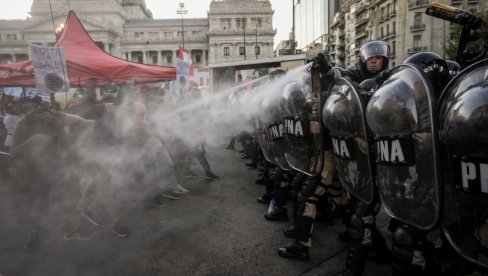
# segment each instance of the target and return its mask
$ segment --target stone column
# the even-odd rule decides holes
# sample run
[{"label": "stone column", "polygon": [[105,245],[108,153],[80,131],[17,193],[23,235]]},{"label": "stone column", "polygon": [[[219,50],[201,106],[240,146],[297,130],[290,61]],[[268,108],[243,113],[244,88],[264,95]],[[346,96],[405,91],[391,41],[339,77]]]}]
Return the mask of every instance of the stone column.
[{"label": "stone column", "polygon": [[177,61],[178,55],[176,50],[174,51],[173,52],[173,63],[176,67],[177,64]]},{"label": "stone column", "polygon": [[162,51],[160,50],[158,50],[158,65],[162,66],[163,64],[162,55]]},{"label": "stone column", "polygon": [[208,64],[208,50],[203,50],[204,57],[203,61],[203,65],[206,67]]},{"label": "stone column", "polygon": [[147,58],[148,52],[144,50],[143,52],[142,50],[143,58],[143,63],[146,64],[147,62]]},{"label": "stone column", "polygon": [[128,61],[132,61],[132,53],[130,50],[128,53]]}]

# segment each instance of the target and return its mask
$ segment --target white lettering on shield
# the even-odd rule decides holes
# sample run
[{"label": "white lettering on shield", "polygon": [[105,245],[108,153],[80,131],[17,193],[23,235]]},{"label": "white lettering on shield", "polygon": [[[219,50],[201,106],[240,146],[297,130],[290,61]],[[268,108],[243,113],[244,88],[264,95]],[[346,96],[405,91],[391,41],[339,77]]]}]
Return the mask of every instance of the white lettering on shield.
[{"label": "white lettering on shield", "polygon": [[401,145],[400,140],[397,139],[390,142],[389,140],[383,140],[377,141],[377,149],[378,153],[379,161],[386,162],[406,162],[405,158]]},{"label": "white lettering on shield", "polygon": [[474,163],[470,162],[465,162],[461,161],[462,183],[464,189],[469,189],[469,181],[478,180],[480,183],[481,187],[481,192],[486,193],[488,193],[488,164],[479,163],[479,179],[476,178],[478,178],[476,165]]},{"label": "white lettering on shield", "polygon": [[304,134],[303,135],[303,130],[302,126],[301,121],[295,121],[295,127],[293,129],[293,134],[297,136],[303,136]]},{"label": "white lettering on shield", "polygon": [[346,141],[337,139],[336,138],[332,138],[333,145],[333,149],[335,154],[341,157],[348,158],[350,158],[350,154],[348,149],[347,146]]},{"label": "white lettering on shield", "polygon": [[283,137],[283,123],[278,124],[280,125],[275,125],[270,128],[270,133],[273,139],[278,139]]},{"label": "white lettering on shield", "polygon": [[293,120],[289,119],[286,119],[285,122],[286,127],[285,128],[285,133],[291,133],[293,129]]}]

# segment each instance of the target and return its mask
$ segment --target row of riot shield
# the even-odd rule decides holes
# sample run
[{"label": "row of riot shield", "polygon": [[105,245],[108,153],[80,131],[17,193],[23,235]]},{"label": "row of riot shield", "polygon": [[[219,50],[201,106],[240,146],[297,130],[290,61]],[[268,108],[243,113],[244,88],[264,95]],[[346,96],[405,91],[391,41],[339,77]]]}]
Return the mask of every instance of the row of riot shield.
[{"label": "row of riot shield", "polygon": [[296,170],[311,176],[317,175],[322,171],[323,163],[323,151],[322,146],[323,138],[320,109],[321,111],[320,95],[321,91],[319,72],[312,73],[308,70],[300,80],[290,82],[284,86],[281,96],[280,101],[273,102],[265,101],[262,105],[262,115],[257,124],[258,140],[265,158],[270,162],[278,166],[284,170]]},{"label": "row of riot shield", "polygon": [[430,79],[423,70],[412,64],[402,64],[387,71],[387,78],[367,101],[353,84],[344,78],[336,80],[323,107],[322,118],[331,138],[339,177],[345,189],[361,201],[370,204],[377,192],[386,212],[393,218],[422,230],[431,230],[440,224],[451,245],[465,258],[484,267],[488,266],[488,59],[466,68],[450,81],[438,101]]}]

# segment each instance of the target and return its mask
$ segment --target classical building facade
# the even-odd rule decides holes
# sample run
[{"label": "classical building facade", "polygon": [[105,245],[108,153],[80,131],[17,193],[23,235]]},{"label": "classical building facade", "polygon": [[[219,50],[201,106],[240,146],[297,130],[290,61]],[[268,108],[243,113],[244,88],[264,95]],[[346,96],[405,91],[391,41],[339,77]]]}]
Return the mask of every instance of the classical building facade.
[{"label": "classical building facade", "polygon": [[[347,0],[342,2],[342,9],[335,14],[330,25],[328,50],[330,59],[334,65],[350,67],[355,65],[358,61],[359,47],[366,41],[378,39],[387,41],[391,48],[390,67],[397,65],[414,53],[426,51],[431,51],[444,56],[446,47],[451,37],[452,29],[450,23],[425,14],[426,7],[431,2],[427,0]],[[438,0],[438,2],[464,9],[477,14],[483,11],[488,11],[488,1],[472,0]]]},{"label": "classical building facade", "polygon": [[[104,50],[114,56],[135,62],[167,66],[176,66],[179,46],[184,41],[185,48],[189,50],[197,68],[206,66],[211,63],[215,63],[273,56],[273,39],[276,32],[272,25],[273,11],[269,0],[213,0],[210,5],[207,18],[159,19],[154,19],[151,11],[147,9],[144,0],[80,0],[74,1],[56,0],[34,0],[30,12],[30,17],[24,20],[0,20],[0,63],[19,62],[30,58],[30,44],[54,45],[56,38],[55,29],[64,25],[69,10],[74,10],[93,40]],[[53,11],[51,16],[50,3]]]}]

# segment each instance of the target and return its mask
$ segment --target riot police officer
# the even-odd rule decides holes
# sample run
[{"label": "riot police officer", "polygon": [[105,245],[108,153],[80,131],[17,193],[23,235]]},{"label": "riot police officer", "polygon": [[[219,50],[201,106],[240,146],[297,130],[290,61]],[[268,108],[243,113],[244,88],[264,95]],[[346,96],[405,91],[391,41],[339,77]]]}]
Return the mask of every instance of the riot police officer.
[{"label": "riot police officer", "polygon": [[[325,194],[331,197],[333,201],[338,208],[345,208],[347,201],[347,197],[341,185],[332,181],[335,171],[330,138],[326,138],[328,144],[325,148],[323,156],[324,160],[324,166],[321,175],[307,178],[300,193],[304,203],[304,211],[298,219],[296,237],[295,241],[285,247],[279,248],[278,251],[279,255],[284,257],[305,259],[309,257],[308,249],[311,245],[310,236],[313,222],[316,212],[316,201]],[[322,78],[321,81],[323,87],[322,91],[327,91],[328,85],[332,84],[334,79],[338,79],[342,76],[346,76],[354,82],[359,83],[365,79],[374,77],[388,66],[389,48],[388,44],[383,41],[372,41],[362,45],[360,53],[360,64],[359,68],[344,69],[336,68],[332,68],[326,61],[323,55],[318,55],[315,62],[320,68]],[[356,220],[361,220],[358,216],[354,216],[353,226],[359,226],[350,231],[360,244],[365,235],[358,233],[364,233],[364,229],[374,228],[374,215],[379,208],[377,207],[366,206],[363,208],[356,207],[362,211],[361,216],[368,217],[366,222],[356,223]],[[365,258],[364,254],[351,245],[348,258],[348,269],[361,271],[362,269],[354,269],[351,267],[362,267]],[[329,93],[322,93],[321,97],[326,98]],[[371,241],[364,242],[371,246]],[[377,203],[373,206],[379,206]]]},{"label": "riot police officer", "polygon": [[[342,70],[341,75],[348,77],[336,81],[330,93],[329,99],[324,107],[323,119],[331,134],[334,146],[334,151],[339,177],[343,185],[350,194],[350,204],[351,216],[348,223],[348,235],[349,249],[346,264],[346,269],[341,275],[360,275],[372,248],[376,253],[379,261],[388,261],[388,250],[384,239],[376,227],[375,218],[380,209],[380,204],[374,184],[374,173],[372,169],[372,143],[366,123],[364,111],[368,100],[375,88],[376,82],[370,80],[388,67],[389,45],[382,41],[370,41],[362,46],[360,50],[360,69],[354,69]],[[353,84],[362,81],[358,86]],[[340,92],[344,90],[347,94]]]},{"label": "riot police officer", "polygon": [[449,80],[449,69],[445,60],[435,53],[428,52],[415,54],[404,61],[404,63],[388,71],[385,75],[386,79],[370,99],[366,112],[366,118],[375,140],[376,156],[376,183],[381,201],[385,210],[392,218],[389,228],[392,232],[392,262],[394,275],[411,275],[415,273],[423,273],[429,275],[437,271],[432,253],[433,245],[426,237],[428,232],[436,227],[440,211],[440,181],[439,154],[437,140],[436,101]]}]

